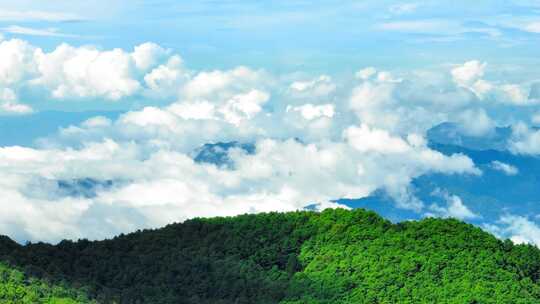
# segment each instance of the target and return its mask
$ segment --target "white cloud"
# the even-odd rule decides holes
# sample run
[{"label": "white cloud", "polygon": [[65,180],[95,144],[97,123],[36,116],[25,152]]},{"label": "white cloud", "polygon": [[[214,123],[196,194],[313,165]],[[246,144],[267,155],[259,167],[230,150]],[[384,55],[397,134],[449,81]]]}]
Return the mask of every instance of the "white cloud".
[{"label": "white cloud", "polygon": [[250,119],[263,110],[261,106],[269,100],[270,96],[268,93],[256,90],[252,90],[244,94],[236,95],[229,99],[223,107],[218,111],[223,114],[225,120],[233,124],[238,125],[242,120],[246,119]]},{"label": "white cloud", "polygon": [[33,112],[33,110],[30,106],[13,102],[2,102],[4,103],[0,103],[0,113],[17,114],[28,114]]},{"label": "white cloud", "polygon": [[362,69],[355,73],[355,77],[359,79],[366,80],[377,73],[377,70],[373,67],[368,67],[363,69]]},{"label": "white cloud", "polygon": [[32,61],[34,56],[35,48],[30,45],[25,41],[16,39],[6,40],[0,42],[0,61],[0,85],[16,85],[27,77],[35,72],[36,68]]},{"label": "white cloud", "polygon": [[[237,128],[232,121],[217,121],[213,118],[182,116],[177,107],[183,104],[179,102],[172,106],[162,108],[150,107],[124,114],[114,123],[100,116],[88,120],[79,126],[63,130],[50,148],[37,149],[10,147],[0,149],[0,190],[10,198],[9,203],[18,206],[0,218],[0,222],[7,226],[5,231],[18,231],[23,239],[57,240],[62,237],[76,238],[80,237],[101,238],[143,227],[155,227],[197,216],[229,215],[250,212],[295,210],[314,202],[327,206],[337,206],[331,200],[338,198],[353,198],[364,197],[376,189],[385,188],[398,199],[401,207],[419,210],[423,209],[423,204],[408,192],[408,186],[412,178],[430,171],[449,173],[478,173],[471,160],[461,154],[447,157],[426,147],[425,140],[413,133],[404,140],[384,131],[363,126],[347,128],[347,141],[318,141],[303,143],[293,139],[280,140],[272,138],[272,129],[279,128],[274,123],[263,133],[248,124],[255,123],[260,128],[265,125],[255,116],[246,114],[246,128]],[[238,148],[228,153],[235,165],[233,169],[223,169],[212,165],[195,163],[189,155],[202,143],[221,141],[231,134],[237,139],[244,137],[246,131],[256,141],[255,154],[248,154]],[[98,189],[95,198],[60,196],[54,180],[75,180],[81,178],[115,181],[112,189]],[[252,90],[237,99],[244,114],[256,109],[251,103],[257,104],[266,98],[261,92]],[[363,140],[377,140],[368,150],[360,146]],[[78,143],[64,142],[64,136],[74,135]],[[55,208],[61,208],[56,212],[50,212]]]},{"label": "white cloud", "polygon": [[517,175],[519,172],[518,168],[509,164],[504,163],[499,161],[492,161],[491,163],[491,167],[496,170],[503,172],[505,174],[510,176]]},{"label": "white cloud", "polygon": [[332,93],[336,90],[336,85],[332,81],[331,77],[327,75],[322,75],[317,78],[309,81],[296,81],[291,84],[289,88],[293,96],[300,97],[304,97],[315,98],[323,96],[327,96]]},{"label": "white cloud", "polygon": [[167,50],[154,43],[147,42],[140,45],[136,46],[131,54],[131,56],[135,62],[135,66],[140,70],[145,71],[155,66],[164,60],[170,52]]},{"label": "white cloud", "polygon": [[261,71],[255,71],[246,67],[241,66],[228,71],[222,71],[200,72],[183,87],[182,92],[182,97],[191,100],[203,99],[222,98],[226,96],[230,96],[240,92],[252,89],[254,85],[260,85],[263,81],[265,74]]},{"label": "white cloud", "polygon": [[82,126],[85,127],[89,128],[102,127],[108,127],[112,125],[112,124],[111,120],[103,116],[95,116],[95,117],[88,119],[81,123]]},{"label": "white cloud", "polygon": [[444,207],[438,206],[440,205],[432,204],[429,209],[432,213],[428,213],[428,215],[435,215],[443,217],[449,217],[456,218],[461,220],[478,218],[479,216],[473,212],[462,202],[461,198],[455,195],[450,195],[444,192],[442,195],[446,202],[446,206]]},{"label": "white cloud", "polygon": [[498,83],[490,81],[484,79],[485,71],[487,64],[476,60],[468,61],[452,69],[451,73],[454,81],[458,86],[469,90],[475,94],[477,98],[487,101],[513,105],[526,106],[534,105],[536,101],[527,94],[526,86],[513,83]]},{"label": "white cloud", "polygon": [[303,104],[305,105],[295,107],[291,106],[287,107],[286,111],[294,111],[300,113],[304,119],[308,120],[312,120],[321,117],[325,117],[332,118],[335,113],[335,106],[332,104],[315,105],[311,104]]},{"label": "white cloud", "polygon": [[393,129],[398,122],[399,114],[395,111],[384,111],[390,107],[388,106],[395,102],[393,92],[395,85],[386,83],[377,83],[365,82],[354,88],[350,101],[350,107],[362,122],[386,129]]},{"label": "white cloud", "polygon": [[76,37],[76,35],[67,34],[59,32],[58,28],[33,28],[14,25],[6,27],[0,29],[0,30],[6,33],[22,35],[37,36],[60,37]]},{"label": "white cloud", "polygon": [[215,115],[215,106],[209,102],[203,101],[204,102],[184,103],[176,103],[170,106],[169,110],[173,113],[184,119],[194,119],[198,120],[207,119],[207,120],[214,119]]},{"label": "white cloud", "polygon": [[534,33],[540,33],[540,22],[532,22],[528,24],[523,28],[526,31]]},{"label": "white cloud", "polygon": [[13,114],[17,115],[22,114],[28,114],[33,112],[33,110],[30,106],[23,104],[17,103],[17,97],[14,91],[8,88],[0,89],[0,114]]},{"label": "white cloud", "polygon": [[505,215],[500,218],[500,222],[503,226],[499,228],[499,233],[505,237],[509,237],[513,242],[518,244],[525,243],[533,244],[539,246],[540,246],[540,227],[535,223],[525,217],[521,216],[511,215]]},{"label": "white cloud", "polygon": [[540,131],[530,128],[526,125],[522,123],[514,124],[512,131],[512,137],[509,142],[509,149],[513,152],[519,154],[529,154],[533,155],[540,154]]},{"label": "white cloud", "polygon": [[33,83],[42,85],[51,89],[53,97],[61,99],[69,98],[102,97],[112,100],[116,100],[133,94],[140,89],[140,83],[132,77],[134,65],[130,55],[119,49],[108,51],[100,51],[96,49],[87,47],[76,48],[63,44],[50,53],[45,53],[40,50],[36,51],[36,61],[40,75]]},{"label": "white cloud", "polygon": [[[151,99],[176,97],[182,86],[187,80],[189,73],[183,69],[181,58],[177,55],[171,55],[169,51],[153,43],[144,43],[135,47],[131,53],[120,49],[100,50],[91,46],[74,47],[67,44],[61,44],[50,52],[35,47],[22,40],[12,39],[0,41],[0,56],[5,59],[0,62],[0,86],[7,86],[16,89],[20,87],[34,88],[45,91],[51,95],[42,97],[47,100],[54,99],[67,100],[78,99],[94,100],[98,98],[115,101],[141,94]],[[56,35],[64,35],[57,32],[47,30],[43,32],[33,32],[33,34]]]},{"label": "white cloud", "polygon": [[461,131],[465,134],[478,137],[487,135],[494,130],[495,126],[496,127],[494,122],[483,109],[479,108],[480,109],[468,109],[459,114],[456,120],[459,124]]},{"label": "white cloud", "polygon": [[350,109],[362,123],[402,135],[412,132],[421,134],[434,125],[444,122],[449,121],[458,123],[465,134],[472,136],[483,136],[491,134],[496,126],[502,124],[508,124],[508,119],[501,120],[501,113],[511,109],[516,112],[516,106],[531,107],[535,105],[534,101],[529,98],[525,92],[528,85],[524,83],[512,83],[489,81],[485,80],[487,64],[479,61],[469,61],[464,64],[452,67],[448,76],[441,72],[427,71],[417,71],[410,73],[394,75],[386,71],[379,71],[369,68],[356,73],[356,78],[361,81],[353,88],[348,101]]},{"label": "white cloud", "polygon": [[182,59],[177,55],[170,57],[167,62],[153,69],[143,77],[146,85],[150,90],[149,94],[154,94],[163,95],[167,97],[175,97],[180,90],[183,83],[187,82],[189,73],[182,68]]},{"label": "white cloud", "polygon": [[534,102],[535,101],[529,100],[529,99],[528,95],[522,87],[518,85],[514,84],[505,84],[500,87],[500,89],[502,93],[501,99],[507,100],[509,102],[513,104],[520,105],[527,105]]},{"label": "white cloud", "polygon": [[136,125],[141,127],[145,127],[151,125],[161,125],[168,126],[173,128],[176,123],[176,117],[170,113],[159,108],[153,107],[146,107],[141,110],[129,112],[123,115],[120,119],[122,124],[131,124]]},{"label": "white cloud", "polygon": [[480,79],[484,76],[485,70],[487,63],[482,63],[476,60],[471,60],[473,61],[468,61],[463,64],[456,67],[451,70],[452,75],[454,80],[458,85],[469,88],[472,86]]},{"label": "white cloud", "polygon": [[[115,121],[102,117],[91,118],[76,126],[70,126],[41,141],[38,148],[7,147],[0,150],[0,189],[17,207],[0,217],[0,223],[5,231],[20,232],[21,238],[55,240],[61,237],[80,237],[101,238],[143,227],[154,227],[196,216],[227,215],[250,212],[299,209],[312,202],[331,207],[334,199],[363,197],[378,189],[385,189],[397,202],[399,208],[469,219],[476,217],[459,198],[449,197],[445,206],[425,206],[410,189],[411,180],[421,175],[432,172],[448,174],[482,174],[469,158],[460,154],[447,156],[430,149],[424,135],[426,130],[438,123],[446,121],[460,122],[465,130],[475,135],[488,134],[498,121],[497,112],[490,108],[497,101],[497,107],[516,106],[495,100],[493,92],[511,83],[483,82],[485,63],[464,64],[454,72],[448,70],[401,72],[378,71],[373,68],[364,69],[339,84],[328,75],[312,77],[294,75],[274,76],[264,71],[241,66],[227,70],[190,71],[185,68],[180,57],[154,44],[144,44],[129,52],[120,49],[104,50],[89,46],[77,47],[64,44],[48,52],[18,40],[0,41],[0,53],[13,60],[0,63],[0,88],[5,89],[5,100],[16,103],[20,92],[28,88],[46,90],[52,99],[119,100],[136,97],[144,99],[142,108],[124,113]],[[235,141],[256,144],[252,154],[235,147],[227,153],[234,165],[228,168],[193,162],[194,153],[202,144]],[[113,181],[113,186],[96,188],[94,197],[69,196],[58,189],[57,180],[75,181],[84,178]],[[524,133],[514,140],[526,140],[528,135]],[[517,92],[514,87],[507,87],[509,92]]]},{"label": "white cloud", "polygon": [[361,152],[363,160],[357,170],[365,178],[370,176],[383,186],[398,203],[400,207],[420,211],[424,205],[408,192],[408,185],[412,178],[428,172],[481,174],[481,171],[477,169],[469,158],[462,155],[453,155],[449,157],[428,148],[424,139],[416,134],[408,134],[407,141],[399,137],[390,135],[387,131],[371,128],[365,125],[359,127],[351,126],[344,131],[344,136],[347,142],[356,150]]},{"label": "white cloud", "polygon": [[383,153],[402,153],[410,151],[410,147],[403,139],[396,137],[392,137],[387,131],[383,130],[372,129],[364,124],[359,127],[352,126],[345,130],[344,136],[345,136],[350,144],[356,149],[362,152],[369,152],[371,151]]}]

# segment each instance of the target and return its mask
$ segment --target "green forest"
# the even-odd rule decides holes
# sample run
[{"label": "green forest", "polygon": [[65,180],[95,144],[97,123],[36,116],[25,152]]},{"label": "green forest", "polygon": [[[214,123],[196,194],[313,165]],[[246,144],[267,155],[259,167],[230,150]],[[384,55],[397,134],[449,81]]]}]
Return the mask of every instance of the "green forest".
[{"label": "green forest", "polygon": [[90,303],[88,298],[100,303],[206,303],[210,304],[273,303],[294,304],[315,303],[540,303],[540,250],[531,245],[515,245],[509,241],[502,241],[476,227],[454,219],[427,219],[394,224],[372,212],[360,209],[353,210],[331,209],[320,212],[269,213],[205,219],[199,218],[153,230],[145,230],[101,241],[63,241],[55,245],[35,243],[22,246],[5,237],[0,237],[0,303]]},{"label": "green forest", "polygon": [[57,284],[53,285],[46,281],[26,276],[23,272],[17,270],[0,263],[0,303],[11,304],[73,304],[82,303],[95,304],[95,301],[90,301],[83,291],[78,291],[70,288],[64,285]]}]

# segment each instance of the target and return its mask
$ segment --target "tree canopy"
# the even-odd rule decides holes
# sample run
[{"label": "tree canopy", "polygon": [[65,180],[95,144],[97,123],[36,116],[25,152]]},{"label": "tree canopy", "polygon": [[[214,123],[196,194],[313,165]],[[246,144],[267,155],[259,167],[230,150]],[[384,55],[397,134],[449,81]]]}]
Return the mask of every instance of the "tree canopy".
[{"label": "tree canopy", "polygon": [[56,245],[39,243],[22,246],[0,238],[0,257],[7,263],[22,270],[27,275],[55,283],[70,282],[67,287],[85,291],[86,295],[100,303],[296,303],[540,303],[540,250],[530,245],[515,245],[508,241],[502,241],[474,226],[452,219],[427,219],[394,224],[369,211],[335,209],[316,212],[272,213],[203,219],[195,219],[154,230],[144,230],[102,241],[63,241]]}]

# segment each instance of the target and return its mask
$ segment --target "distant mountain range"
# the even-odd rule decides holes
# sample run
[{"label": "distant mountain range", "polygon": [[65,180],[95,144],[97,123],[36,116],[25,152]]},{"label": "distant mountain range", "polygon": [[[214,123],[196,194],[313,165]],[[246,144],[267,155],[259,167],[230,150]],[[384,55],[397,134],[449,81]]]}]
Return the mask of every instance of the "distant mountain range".
[{"label": "distant mountain range", "polygon": [[[513,154],[506,149],[506,144],[511,135],[511,128],[498,128],[492,133],[485,137],[476,137],[464,135],[456,124],[450,123],[444,123],[429,130],[427,136],[429,147],[446,155],[458,153],[466,155],[472,159],[478,168],[482,169],[482,175],[451,175],[435,173],[423,175],[413,180],[412,185],[414,194],[429,207],[431,204],[443,205],[447,195],[457,195],[476,216],[463,219],[469,222],[477,224],[492,223],[498,220],[503,214],[523,215],[540,214],[540,157]],[[427,215],[398,207],[396,202],[382,188],[370,196],[359,199],[339,199],[335,201],[354,208],[364,208],[376,211],[384,217],[396,222],[411,219],[419,219]],[[254,145],[247,143],[230,142],[207,144],[201,147],[194,155],[194,159],[198,162],[204,162],[229,167],[233,166],[227,154],[229,149],[236,148],[244,149],[248,153],[254,153]]]},{"label": "distant mountain range", "polygon": [[509,138],[511,137],[512,131],[510,127],[496,127],[493,131],[481,136],[471,136],[464,133],[462,129],[455,123],[446,122],[435,126],[426,132],[427,138],[430,143],[444,145],[457,146],[472,150],[494,150],[503,151],[507,149],[507,143]]}]

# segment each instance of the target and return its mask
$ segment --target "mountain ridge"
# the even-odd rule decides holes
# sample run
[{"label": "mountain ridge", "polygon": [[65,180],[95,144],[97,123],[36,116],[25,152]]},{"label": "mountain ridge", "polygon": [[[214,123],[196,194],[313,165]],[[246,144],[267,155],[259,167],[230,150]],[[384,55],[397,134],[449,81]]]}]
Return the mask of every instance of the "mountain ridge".
[{"label": "mountain ridge", "polygon": [[0,248],[1,259],[37,277],[51,276],[87,288],[90,297],[101,303],[434,303],[537,303],[540,299],[540,250],[530,245],[515,245],[508,241],[502,241],[474,226],[454,219],[439,219],[431,218],[394,224],[372,212],[364,210],[328,209],[319,213],[304,211],[285,213],[269,213],[204,219],[200,218],[168,225],[160,229],[144,230],[101,241],[63,241],[55,245],[40,243]]}]

